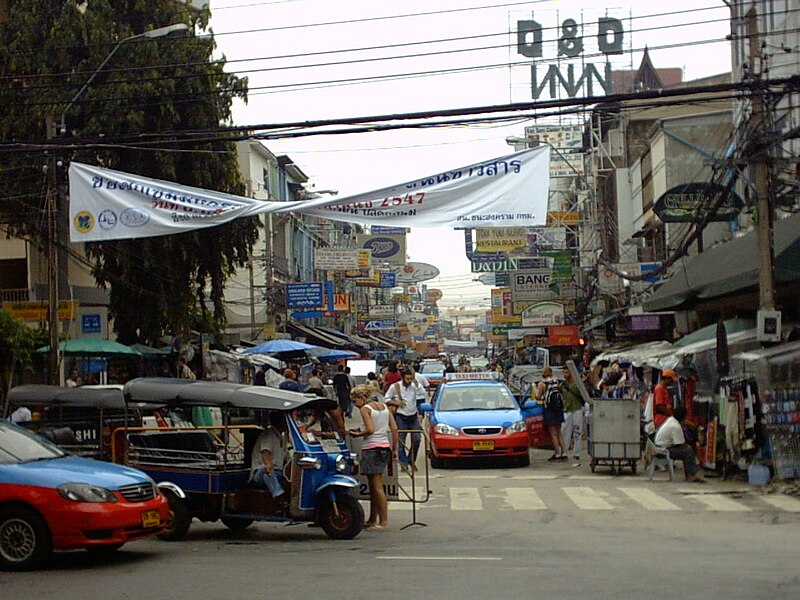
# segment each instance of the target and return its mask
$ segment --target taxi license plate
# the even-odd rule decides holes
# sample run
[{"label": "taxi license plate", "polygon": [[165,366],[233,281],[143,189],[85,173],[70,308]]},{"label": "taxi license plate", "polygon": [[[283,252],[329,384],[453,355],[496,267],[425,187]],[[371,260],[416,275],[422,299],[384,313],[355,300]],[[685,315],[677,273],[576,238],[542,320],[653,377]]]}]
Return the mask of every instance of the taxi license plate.
[{"label": "taxi license plate", "polygon": [[141,516],[143,529],[144,528],[158,527],[161,523],[159,510],[148,510],[146,511],[142,511]]},{"label": "taxi license plate", "polygon": [[474,451],[487,450],[494,450],[494,441],[475,441],[472,445]]}]

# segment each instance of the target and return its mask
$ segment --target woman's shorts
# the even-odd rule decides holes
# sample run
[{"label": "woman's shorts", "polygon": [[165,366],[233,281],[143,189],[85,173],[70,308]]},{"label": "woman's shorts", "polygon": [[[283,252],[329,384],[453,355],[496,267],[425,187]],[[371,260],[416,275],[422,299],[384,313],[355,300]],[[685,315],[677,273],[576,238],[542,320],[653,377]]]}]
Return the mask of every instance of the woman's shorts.
[{"label": "woman's shorts", "polygon": [[544,425],[546,426],[561,425],[564,421],[564,415],[562,411],[545,408],[544,411]]},{"label": "woman's shorts", "polygon": [[387,467],[391,456],[391,452],[390,448],[380,447],[376,447],[363,450],[361,456],[360,473],[367,475],[382,474]]}]

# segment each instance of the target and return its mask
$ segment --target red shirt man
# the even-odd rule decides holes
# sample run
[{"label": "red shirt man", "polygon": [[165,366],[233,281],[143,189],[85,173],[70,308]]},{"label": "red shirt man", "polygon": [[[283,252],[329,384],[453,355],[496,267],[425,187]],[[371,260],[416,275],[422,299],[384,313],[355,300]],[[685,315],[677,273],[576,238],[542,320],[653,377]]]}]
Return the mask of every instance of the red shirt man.
[{"label": "red shirt man", "polygon": [[673,369],[665,369],[662,373],[659,382],[654,388],[653,411],[653,421],[656,429],[660,427],[668,417],[673,415],[673,402],[667,386],[671,380],[677,380],[677,375]]}]

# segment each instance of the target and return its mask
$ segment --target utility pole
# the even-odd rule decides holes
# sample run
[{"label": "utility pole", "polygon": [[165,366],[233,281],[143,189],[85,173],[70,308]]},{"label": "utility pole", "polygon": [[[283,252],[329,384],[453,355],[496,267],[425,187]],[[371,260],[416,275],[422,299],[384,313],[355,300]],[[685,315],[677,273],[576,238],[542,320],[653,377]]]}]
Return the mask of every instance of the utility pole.
[{"label": "utility pole", "polygon": [[[57,170],[57,161],[54,153],[50,155],[48,163],[46,202],[47,224],[47,260],[48,282],[48,322],[50,351],[48,355],[48,367],[47,372],[48,382],[53,385],[58,385],[60,381],[59,368],[59,319],[58,315],[59,295],[59,213]],[[53,115],[48,115],[46,119],[46,138],[51,141],[55,135],[55,124]]]},{"label": "utility pole", "polygon": [[[767,148],[759,142],[757,152],[750,152],[750,158],[755,164],[755,179],[754,184],[756,209],[758,218],[756,230],[757,244],[759,297],[759,308],[771,310],[775,308],[774,269],[773,230],[773,214],[769,196],[769,178],[768,163],[769,157]],[[751,122],[755,125],[754,131],[763,132],[765,128],[765,95],[759,88],[762,74],[761,47],[756,8],[752,7],[747,14],[747,33],[749,41],[749,53],[750,75],[754,83],[755,92],[752,98]]]}]

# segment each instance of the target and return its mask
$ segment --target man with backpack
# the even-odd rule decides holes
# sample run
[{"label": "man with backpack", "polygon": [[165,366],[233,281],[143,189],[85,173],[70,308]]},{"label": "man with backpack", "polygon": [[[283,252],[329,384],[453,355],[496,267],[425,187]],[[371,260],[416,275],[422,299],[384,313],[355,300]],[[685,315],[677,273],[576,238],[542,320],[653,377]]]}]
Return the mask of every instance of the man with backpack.
[{"label": "man with backpack", "polygon": [[563,394],[558,383],[553,377],[553,370],[549,367],[545,367],[542,372],[543,379],[538,383],[536,395],[538,401],[544,404],[544,424],[550,436],[555,453],[547,460],[551,462],[565,460],[567,456],[564,452],[565,447],[561,431],[561,427],[564,421],[564,409]]}]

